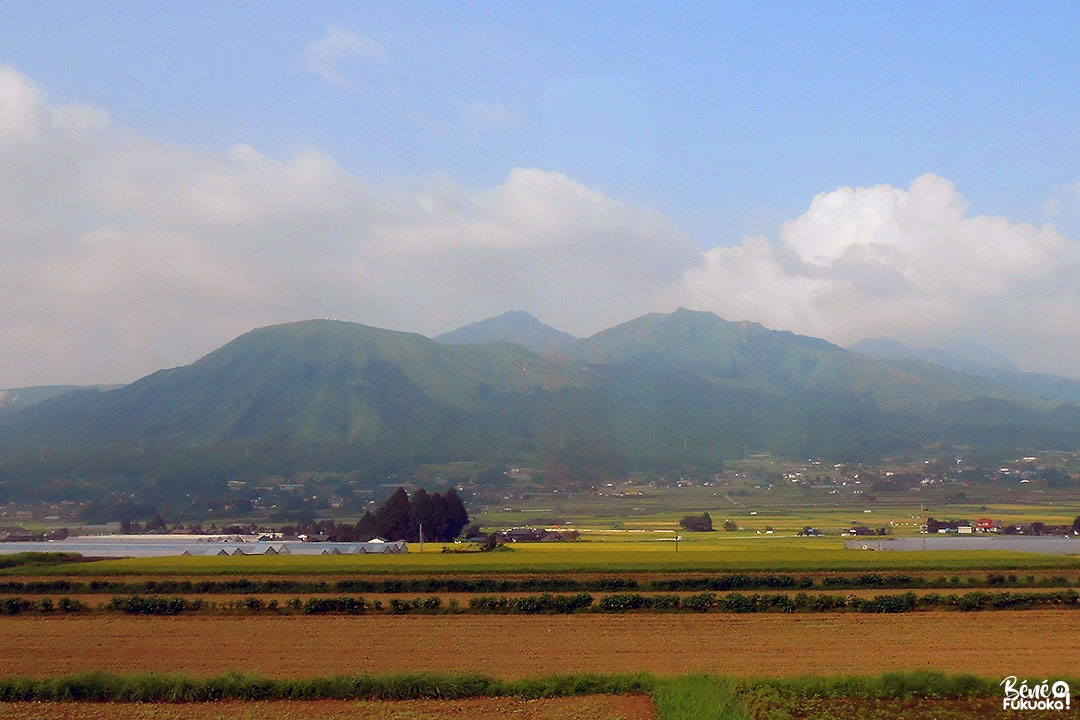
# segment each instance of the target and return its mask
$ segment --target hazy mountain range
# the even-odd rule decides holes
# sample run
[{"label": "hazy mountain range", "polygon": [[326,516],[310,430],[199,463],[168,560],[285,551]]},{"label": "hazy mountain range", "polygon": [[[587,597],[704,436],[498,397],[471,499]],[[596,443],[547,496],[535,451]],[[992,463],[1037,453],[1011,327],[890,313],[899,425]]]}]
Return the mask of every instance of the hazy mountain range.
[{"label": "hazy mountain range", "polygon": [[[942,355],[873,340],[848,350],[819,339],[724,320],[710,313],[683,311],[647,315],[587,338],[574,339],[523,313],[512,313],[434,338],[343,322],[316,320],[255,329],[189,365],[157,372],[121,388],[47,391],[0,416],[0,501],[14,492],[30,492],[44,477],[73,491],[101,486],[138,488],[150,480],[160,491],[211,490],[231,479],[306,472],[373,474],[424,462],[532,456],[554,477],[589,479],[633,469],[707,468],[746,453],[870,461],[891,453],[967,451],[1001,456],[1034,448],[1072,449],[1080,445],[1080,408],[1062,401],[1077,398],[1077,381],[1022,374],[988,355],[979,372],[953,369]],[[0,396],[30,398],[29,390],[18,390]]]},{"label": "hazy mountain range", "polygon": [[917,360],[996,381],[1025,393],[1054,401],[1080,403],[1080,380],[1047,374],[1025,372],[1005,358],[972,343],[958,344],[945,348],[916,349],[888,338],[875,338],[861,341],[847,349],[878,359],[888,360],[901,359]]},{"label": "hazy mountain range", "polygon": [[574,336],[551,327],[524,311],[511,311],[496,317],[470,324],[456,330],[436,336],[435,340],[450,344],[487,344],[501,342],[507,342],[517,344],[539,353],[557,353],[566,349],[577,340]]}]

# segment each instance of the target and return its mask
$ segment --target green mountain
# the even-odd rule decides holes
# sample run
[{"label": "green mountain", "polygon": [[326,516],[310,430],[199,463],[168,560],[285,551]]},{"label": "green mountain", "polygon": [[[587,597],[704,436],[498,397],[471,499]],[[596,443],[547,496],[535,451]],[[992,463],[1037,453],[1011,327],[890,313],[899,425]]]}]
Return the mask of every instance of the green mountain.
[{"label": "green mountain", "polygon": [[981,348],[964,347],[957,350],[935,348],[917,349],[887,338],[876,338],[861,341],[849,347],[849,350],[883,361],[902,360],[918,360],[990,380],[1019,392],[1055,402],[1080,403],[1080,379],[1037,373],[1024,372],[1004,358]]},{"label": "green mountain", "polygon": [[0,418],[0,503],[16,497],[79,498],[111,493],[162,498],[221,495],[226,482],[316,473],[372,485],[391,472],[427,462],[525,457],[538,465],[550,483],[583,486],[633,469],[718,468],[724,460],[750,453],[871,461],[891,453],[945,451],[953,444],[1004,455],[1028,448],[1075,449],[1080,443],[1080,410],[1071,405],[1054,405],[995,382],[915,360],[878,361],[814,338],[770,330],[756,323],[730,323],[709,313],[683,311],[645,316],[567,346],[557,359],[509,342],[450,344],[416,335],[321,319],[253,330],[188,366],[158,372],[125,387],[109,390],[73,390]]},{"label": "green mountain", "polygon": [[0,416],[21,410],[34,404],[79,388],[78,386],[64,385],[56,385],[54,386],[38,386],[18,388],[0,389]]},{"label": "green mountain", "polygon": [[536,352],[547,354],[563,351],[575,342],[575,337],[545,324],[530,314],[522,311],[511,311],[496,317],[477,322],[435,337],[437,341],[450,344],[486,344],[504,342],[518,344]]},{"label": "green mountain", "polygon": [[788,397],[808,392],[833,394],[839,397],[856,395],[873,402],[881,411],[925,415],[946,403],[988,397],[1034,407],[1039,405],[1032,397],[982,378],[976,378],[923,363],[911,362],[879,362],[819,339],[766,328],[757,323],[725,321],[710,313],[681,309],[672,314],[651,314],[596,335],[573,346],[575,355],[588,362],[606,365],[621,365],[651,361],[662,363],[722,386]]},{"label": "green mountain", "polygon": [[108,392],[78,391],[32,406],[9,421],[10,435],[30,438],[42,435],[57,445],[151,441],[193,444],[225,440],[283,436],[321,442],[375,444],[395,435],[429,432],[424,429],[479,410],[493,396],[527,392],[535,388],[554,388],[566,383],[566,372],[519,346],[509,344],[493,347],[447,346],[421,336],[335,321],[317,320],[255,329],[190,365],[157,372],[130,385]]}]

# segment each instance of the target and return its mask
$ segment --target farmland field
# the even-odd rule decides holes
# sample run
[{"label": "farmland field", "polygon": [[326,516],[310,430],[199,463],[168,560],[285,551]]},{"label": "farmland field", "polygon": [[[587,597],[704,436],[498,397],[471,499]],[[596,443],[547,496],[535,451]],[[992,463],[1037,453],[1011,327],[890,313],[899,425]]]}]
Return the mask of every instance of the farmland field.
[{"label": "farmland field", "polygon": [[[295,556],[161,557],[110,560],[43,568],[34,572],[43,576],[152,576],[185,577],[213,575],[269,576],[384,574],[395,575],[485,573],[664,573],[758,571],[765,572],[897,570],[1024,570],[1080,568],[1080,562],[1074,557],[991,550],[947,550],[896,552],[853,551],[845,549],[842,538],[736,537],[710,533],[703,537],[691,536],[677,546],[671,541],[626,536],[572,543],[516,544],[511,551],[488,553],[444,553],[429,544],[427,552],[388,556]],[[16,567],[1,574],[21,575]]]},{"label": "farmland field", "polygon": [[[358,718],[513,717],[541,720],[600,718],[640,720],[710,717],[887,717],[1002,717],[996,683],[1010,674],[1033,680],[1073,677],[1080,616],[1073,599],[1058,606],[979,612],[921,607],[918,612],[819,611],[801,606],[797,612],[604,612],[598,607],[606,594],[687,595],[706,589],[725,577],[760,583],[741,592],[869,598],[885,594],[1069,594],[1080,586],[1080,558],[1001,551],[874,552],[845,549],[840,537],[796,537],[791,533],[687,533],[675,544],[675,532],[656,520],[650,529],[627,519],[623,529],[584,527],[580,543],[520,544],[502,553],[445,552],[439,543],[399,556],[282,556],[142,558],[0,569],[0,604],[20,596],[51,599],[54,610],[0,616],[0,677],[52,680],[98,670],[129,678],[152,672],[207,680],[238,672],[277,680],[413,673],[482,675],[505,683],[549,678],[643,674],[659,686],[688,679],[688,698],[665,703],[663,693],[532,700],[518,696],[438,700],[237,700],[208,703],[0,704],[0,717],[135,718]],[[817,695],[812,702],[795,690],[760,690],[765,678],[831,680],[926,672],[975,675],[988,686],[971,696],[920,696],[918,686],[895,695]],[[505,614],[470,611],[470,600],[484,594],[520,599],[550,591],[557,593],[590,592],[596,601],[592,608],[573,613]],[[141,593],[204,600],[202,608],[167,617],[127,614],[108,605]],[[300,612],[302,601],[346,596],[381,602],[381,609],[358,615]],[[740,684],[736,710],[718,712],[708,687]],[[779,519],[793,527],[827,515],[764,509],[764,523]],[[393,614],[391,602],[441,598],[442,604],[429,611]],[[60,595],[87,606],[77,613],[56,612]],[[854,511],[829,510],[826,518],[838,520]]]},{"label": "farmland field", "polygon": [[[1065,610],[1030,610],[1025,612],[873,614],[771,614],[755,615],[673,614],[512,616],[439,615],[334,617],[19,617],[0,620],[0,675],[50,676],[97,669],[120,673],[179,672],[195,676],[217,675],[235,670],[279,677],[418,671],[478,673],[508,679],[567,673],[703,673],[747,677],[854,674],[871,675],[900,670],[974,671],[989,678],[1015,675],[1050,677],[1075,673],[1076,636],[1080,636],[1080,612]],[[975,645],[1001,649],[969,660],[969,648]]]}]

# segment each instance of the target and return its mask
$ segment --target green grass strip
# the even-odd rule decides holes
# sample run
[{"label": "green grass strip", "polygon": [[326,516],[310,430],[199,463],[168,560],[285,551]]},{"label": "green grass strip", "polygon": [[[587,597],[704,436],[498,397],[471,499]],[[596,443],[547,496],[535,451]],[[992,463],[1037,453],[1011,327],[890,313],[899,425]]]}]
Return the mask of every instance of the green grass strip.
[{"label": "green grass strip", "polygon": [[751,720],[751,716],[736,695],[732,682],[724,678],[705,675],[691,675],[657,681],[652,696],[657,709],[658,717],[662,720]]},{"label": "green grass strip", "polygon": [[651,693],[655,681],[648,675],[558,675],[544,678],[509,681],[496,680],[482,675],[425,673],[272,679],[256,675],[237,673],[208,678],[152,673],[132,675],[117,675],[94,671],[78,674],[44,678],[0,677],[0,702],[201,702],[223,700],[285,700],[356,699],[371,700],[450,699],[503,696],[537,698],[603,694]]},{"label": "green grass strip", "polygon": [[[208,678],[153,673],[124,675],[94,672],[44,678],[0,677],[0,702],[108,702],[187,703],[226,700],[365,700],[458,699],[482,697],[516,697],[532,699],[603,694],[644,694],[652,697],[660,720],[745,720],[786,717],[786,710],[799,706],[799,698],[896,699],[927,698],[940,699],[1001,697],[1000,679],[929,672],[888,673],[877,677],[848,676],[783,679],[738,679],[702,674],[660,678],[649,674],[568,674],[509,681],[494,679],[483,675],[418,673],[274,679],[252,674],[234,673]],[[1079,679],[1058,678],[1080,688]]]}]

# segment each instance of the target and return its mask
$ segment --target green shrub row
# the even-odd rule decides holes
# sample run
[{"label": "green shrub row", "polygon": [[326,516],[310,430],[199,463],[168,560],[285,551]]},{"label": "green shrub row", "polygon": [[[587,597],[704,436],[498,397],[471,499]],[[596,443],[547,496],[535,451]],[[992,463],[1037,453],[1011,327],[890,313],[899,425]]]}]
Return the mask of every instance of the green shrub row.
[{"label": "green shrub row", "polygon": [[932,589],[961,587],[976,588],[999,588],[1003,587],[1024,588],[1066,588],[1072,584],[1065,576],[1051,576],[1037,577],[1033,575],[1019,576],[1015,574],[990,573],[982,577],[939,576],[935,577],[916,576],[900,573],[889,574],[871,573],[864,573],[853,575],[833,575],[822,578],[820,584],[821,589],[904,589]]},{"label": "green shrub row", "polygon": [[[563,675],[508,681],[472,674],[446,675],[421,673],[394,675],[362,675],[304,678],[272,678],[236,673],[210,678],[160,674],[118,675],[96,672],[44,678],[0,677],[0,702],[125,702],[156,703],[289,700],[362,700],[457,699],[483,697],[547,698],[602,694],[647,694],[654,699],[658,716],[666,720],[695,720],[702,718],[787,718],[803,704],[799,699],[913,699],[1000,698],[999,679],[928,672],[891,673],[878,677],[851,676],[785,679],[735,679],[704,674],[659,678],[647,674],[629,675]],[[1079,684],[1075,678],[1067,678],[1071,685]]]},{"label": "green shrub row", "polygon": [[601,597],[596,610],[604,612],[624,612],[637,610],[742,613],[783,612],[826,612],[897,613],[936,609],[965,611],[1004,610],[1056,607],[1080,608],[1080,593],[1068,589],[1056,592],[972,592],[960,594],[935,594],[917,595],[912,592],[900,594],[883,594],[868,598],[830,594],[755,594],[732,593],[721,595],[709,592],[680,596],[671,594],[647,595],[628,592]]},{"label": "green shrub row", "polygon": [[48,678],[0,677],[0,702],[210,702],[224,700],[319,700],[326,699],[359,700],[450,699],[508,696],[534,698],[600,694],[650,693],[656,681],[648,675],[569,675],[513,681],[502,681],[478,675],[439,675],[422,673],[398,675],[360,675],[301,679],[289,678],[275,679],[236,673],[209,679],[176,675],[147,674],[123,676],[97,672]]},{"label": "green shrub row", "polygon": [[76,613],[87,612],[91,609],[84,603],[64,596],[55,602],[48,598],[43,598],[32,600],[16,597],[11,597],[0,600],[0,614],[7,615],[18,615],[26,613],[46,614],[59,613]]},{"label": "green shrub row", "polygon": [[336,581],[319,581],[280,579],[152,580],[132,582],[109,580],[74,581],[66,579],[23,581],[0,581],[0,594],[137,594],[141,595],[246,594],[322,594],[331,593],[356,594],[447,593],[621,592],[641,589],[654,592],[695,591],[719,592],[765,590],[917,589],[978,588],[1065,588],[1075,584],[1063,576],[1041,577],[999,573],[968,577],[952,576],[925,577],[899,573],[865,573],[850,575],[828,575],[817,581],[809,576],[731,573],[720,575],[653,579],[642,587],[635,578],[581,578],[549,577],[506,579],[478,578],[344,579]]},{"label": "green shrub row", "polygon": [[812,577],[798,577],[780,574],[752,575],[740,573],[724,574],[726,575],[657,579],[649,582],[650,589],[657,591],[699,591],[703,590],[716,591],[786,589],[807,589],[813,587],[814,582]]},{"label": "green shrub row", "polygon": [[468,605],[470,611],[476,613],[553,614],[565,614],[587,609],[593,604],[594,598],[585,592],[572,595],[553,595],[546,593],[538,596],[528,596],[516,598],[481,596],[470,599]]},{"label": "green shrub row", "polygon": [[970,592],[962,594],[941,595],[934,593],[918,596],[918,609],[954,609],[964,611],[1005,610],[1055,607],[1064,607],[1073,608],[1080,607],[1080,592],[1070,589],[1053,592]]},{"label": "green shrub row", "polygon": [[[115,596],[98,611],[138,615],[172,616],[185,613],[232,614],[338,615],[444,613],[505,614],[565,614],[586,611],[609,613],[654,612],[790,613],[795,612],[818,613],[832,612],[895,613],[932,610],[974,611],[1043,608],[1080,608],[1080,592],[1067,589],[1053,592],[978,591],[948,594],[883,594],[868,598],[825,593],[718,593],[706,592],[683,595],[673,594],[614,593],[602,596],[594,605],[594,597],[587,593],[553,595],[549,593],[516,597],[482,595],[471,598],[465,608],[452,598],[446,605],[440,597],[392,598],[386,603],[355,596],[292,598],[282,603],[253,596],[219,603],[176,596]],[[84,603],[64,596],[57,600],[11,597],[0,600],[0,615],[89,613],[93,610]]]},{"label": "green shrub row", "polygon": [[201,600],[178,597],[146,596],[135,595],[124,597],[115,597],[105,606],[107,610],[136,615],[161,615],[172,616],[187,612],[194,612],[203,609],[206,604]]},{"label": "green shrub row", "polygon": [[119,580],[92,580],[88,582],[64,579],[24,581],[0,581],[0,594],[32,593],[109,594],[291,594],[355,593],[378,594],[419,593],[487,593],[607,591],[632,590],[638,588],[638,581],[632,578],[613,577],[580,579],[556,577],[510,579],[472,578],[344,579],[332,582],[306,580],[241,578],[210,580],[150,580],[130,582]]},{"label": "green shrub row", "polygon": [[600,599],[597,609],[606,612],[622,612],[638,610],[661,611],[721,612],[725,613],[802,612],[820,613],[825,612],[893,613],[932,610],[980,611],[985,610],[1011,610],[1054,607],[1080,608],[1080,593],[1068,588],[1057,592],[972,592],[961,594],[883,594],[868,598],[830,594],[755,594],[732,593],[721,595],[708,592],[680,597],[676,595],[646,595],[627,593],[605,596]]}]

